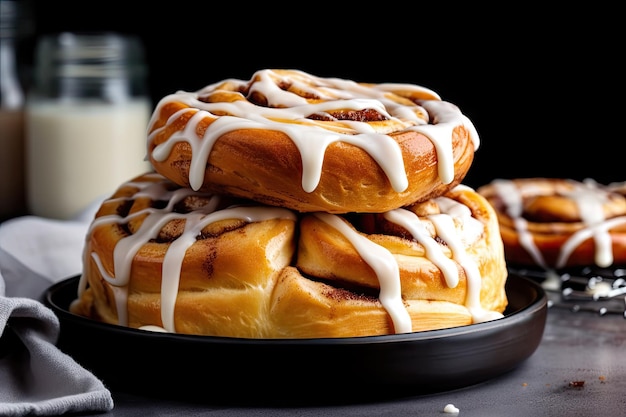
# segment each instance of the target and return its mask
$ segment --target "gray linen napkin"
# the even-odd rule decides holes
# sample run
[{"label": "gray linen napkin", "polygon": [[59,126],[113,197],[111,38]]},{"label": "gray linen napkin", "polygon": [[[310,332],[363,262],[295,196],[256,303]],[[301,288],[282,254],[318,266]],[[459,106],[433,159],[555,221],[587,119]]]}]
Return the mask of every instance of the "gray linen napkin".
[{"label": "gray linen napkin", "polygon": [[61,279],[80,272],[81,251],[87,223],[83,222],[62,222],[26,217],[11,220],[0,225],[0,416],[54,416],[69,413],[80,413],[85,414],[111,411],[114,403],[110,392],[99,379],[55,346],[60,330],[60,323],[54,312],[38,301],[47,287]]},{"label": "gray linen napkin", "polygon": [[113,408],[113,400],[111,394],[101,381],[57,348],[54,344],[59,334],[59,322],[54,313],[38,301],[27,298],[0,296],[0,406],[0,416],[16,416],[39,415],[52,416],[72,412],[85,412],[108,411]]}]

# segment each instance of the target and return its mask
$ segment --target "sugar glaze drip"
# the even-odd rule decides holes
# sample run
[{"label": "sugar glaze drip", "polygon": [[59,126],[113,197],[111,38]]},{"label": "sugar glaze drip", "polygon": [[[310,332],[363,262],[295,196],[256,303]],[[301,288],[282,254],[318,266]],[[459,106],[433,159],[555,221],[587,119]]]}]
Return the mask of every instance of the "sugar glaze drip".
[{"label": "sugar glaze drip", "polygon": [[[448,287],[455,288],[459,281],[459,273],[455,261],[464,269],[467,279],[467,292],[465,305],[471,313],[474,324],[503,317],[501,313],[484,310],[481,305],[480,296],[482,277],[478,266],[466,252],[465,246],[473,242],[480,237],[483,232],[483,225],[477,220],[472,217],[468,207],[448,197],[439,197],[434,199],[442,213],[429,215],[428,219],[434,224],[437,236],[446,243],[452,253],[452,258],[448,258],[444,253],[440,244],[432,237],[426,231],[418,216],[406,209],[395,209],[384,214],[385,218],[405,228],[418,242],[424,246],[428,259],[440,269],[445,278]],[[464,228],[456,228],[454,218],[459,219]]]},{"label": "sugar glaze drip", "polygon": [[404,307],[401,295],[401,290],[399,270],[398,265],[390,252],[381,246],[375,243],[363,236],[350,227],[342,220],[338,216],[326,213],[315,213],[316,216],[342,233],[352,244],[367,264],[369,264],[375,272],[379,280],[380,286],[380,291],[379,298],[383,306],[391,316],[394,327],[396,333],[407,333],[412,331],[412,324],[411,319],[407,311]]}]

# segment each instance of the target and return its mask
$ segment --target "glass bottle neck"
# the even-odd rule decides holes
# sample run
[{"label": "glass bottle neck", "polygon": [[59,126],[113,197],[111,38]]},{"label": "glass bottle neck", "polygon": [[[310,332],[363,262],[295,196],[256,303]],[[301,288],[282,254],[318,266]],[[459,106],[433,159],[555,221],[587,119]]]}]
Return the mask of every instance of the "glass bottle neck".
[{"label": "glass bottle neck", "polygon": [[14,41],[12,37],[2,36],[0,39],[0,108],[13,109],[20,109],[23,105],[24,99],[24,95],[17,71],[17,62]]},{"label": "glass bottle neck", "polygon": [[44,37],[38,45],[34,75],[33,97],[66,100],[98,99],[103,102],[117,103],[148,96],[145,64],[144,66],[142,51],[137,39],[110,34],[81,34],[63,33],[57,36]]}]

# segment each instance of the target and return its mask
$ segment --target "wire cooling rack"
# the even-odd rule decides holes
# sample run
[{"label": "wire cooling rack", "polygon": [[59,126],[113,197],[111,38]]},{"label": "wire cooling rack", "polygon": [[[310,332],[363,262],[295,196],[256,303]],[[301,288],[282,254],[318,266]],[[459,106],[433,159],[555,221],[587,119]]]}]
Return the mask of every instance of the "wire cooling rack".
[{"label": "wire cooling rack", "polygon": [[626,320],[626,268],[612,268],[584,267],[557,271],[529,269],[517,267],[509,267],[509,272],[536,280],[545,289],[548,296],[548,307],[568,309],[572,312],[592,312],[602,316],[609,314],[621,314]]}]

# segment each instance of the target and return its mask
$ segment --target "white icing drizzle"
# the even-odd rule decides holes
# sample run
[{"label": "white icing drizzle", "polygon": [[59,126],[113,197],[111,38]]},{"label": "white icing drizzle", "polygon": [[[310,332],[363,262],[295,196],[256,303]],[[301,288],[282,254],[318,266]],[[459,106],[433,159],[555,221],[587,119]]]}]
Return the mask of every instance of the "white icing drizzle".
[{"label": "white icing drizzle", "polygon": [[[102,277],[113,288],[118,314],[118,324],[128,326],[128,286],[132,261],[137,252],[145,243],[157,237],[159,232],[165,224],[174,219],[185,219],[185,226],[182,235],[171,243],[163,260],[161,294],[161,316],[164,330],[175,333],[174,312],[182,264],[186,251],[196,240],[202,229],[211,223],[226,219],[239,219],[249,222],[253,222],[276,218],[296,219],[295,213],[287,209],[265,206],[235,206],[215,211],[219,200],[219,196],[211,196],[211,202],[201,209],[185,214],[171,212],[175,204],[187,195],[194,192],[190,189],[180,188],[173,191],[165,190],[164,182],[131,184],[143,189],[133,196],[133,200],[144,195],[154,200],[168,200],[167,206],[161,209],[149,207],[125,217],[117,215],[107,215],[96,218],[87,232],[88,239],[98,225],[114,223],[124,224],[138,216],[147,215],[140,227],[135,233],[121,238],[114,248],[113,265],[114,271],[112,275],[106,270],[95,252],[88,254],[94,259]],[[86,278],[83,274],[79,288],[79,296],[86,286]]]},{"label": "white icing drizzle", "polygon": [[613,263],[613,255],[611,239],[609,233],[612,228],[626,224],[626,216],[622,216],[602,221],[596,224],[589,225],[585,228],[577,231],[565,242],[560,251],[557,263],[557,269],[564,266],[574,250],[588,238],[593,238],[596,242],[596,248],[595,261],[598,266],[603,267],[610,267]]},{"label": "white icing drizzle", "polygon": [[377,275],[380,285],[380,291],[379,298],[383,306],[387,311],[391,318],[394,326],[395,333],[407,333],[412,331],[412,321],[403,303],[401,295],[401,288],[398,264],[392,254],[386,249],[363,236],[349,226],[341,219],[338,216],[327,213],[317,212],[316,216],[339,231],[350,241],[364,261],[370,265]]},{"label": "white icing drizzle", "polygon": [[[435,226],[438,236],[449,246],[455,261],[459,263],[466,273],[467,285],[467,294],[465,304],[472,315],[474,323],[492,320],[503,316],[501,313],[483,310],[480,299],[480,292],[482,284],[482,277],[477,264],[467,253],[465,246],[481,237],[485,227],[477,219],[473,218],[470,209],[466,206],[452,199],[445,197],[440,197],[435,199],[444,214],[429,215],[429,218]],[[460,234],[455,225],[454,218],[461,220],[459,224],[463,226]]]},{"label": "white icing drizzle", "polygon": [[[609,267],[613,262],[612,243],[603,210],[602,205],[608,201],[608,195],[606,190],[601,190],[596,183],[588,179],[579,186],[574,187],[572,191],[564,195],[574,200],[580,212],[581,219],[590,235],[594,239],[596,247],[595,258],[596,264],[601,267]],[[557,267],[562,267],[569,257],[575,246],[578,246],[584,239],[579,239],[577,245],[572,237],[566,243],[561,250],[559,259],[557,262]]]},{"label": "white icing drizzle", "polygon": [[[467,293],[465,303],[475,323],[492,320],[504,316],[500,313],[486,310],[482,308],[480,297],[482,278],[480,271],[475,261],[467,254],[464,246],[476,240],[482,233],[484,229],[481,223],[472,217],[468,207],[452,199],[445,197],[440,197],[435,199],[441,210],[440,214],[429,215],[428,218],[435,227],[437,236],[444,241],[452,252],[452,258],[448,258],[444,252],[442,247],[427,231],[416,214],[406,209],[398,209],[387,212],[384,217],[409,231],[416,241],[423,245],[428,259],[440,269],[449,288],[454,288],[459,284],[459,272],[454,260],[464,269],[467,281]],[[459,223],[467,228],[460,229],[455,226],[454,218],[460,219]]]},{"label": "white icing drizzle", "polygon": [[455,288],[458,284],[458,270],[456,264],[444,254],[441,247],[427,231],[416,214],[405,209],[395,209],[384,214],[384,217],[388,220],[404,227],[418,242],[424,246],[427,258],[437,266],[442,271],[448,287]]},{"label": "white icing drizzle", "polygon": [[[454,260],[464,269],[467,277],[467,292],[465,304],[472,316],[473,322],[477,323],[502,318],[503,314],[482,308],[480,297],[482,278],[476,262],[468,255],[464,247],[482,236],[484,229],[482,223],[473,217],[468,207],[450,198],[440,197],[435,199],[442,213],[428,216],[435,226],[438,237],[445,241],[452,253],[452,259],[447,257],[442,247],[428,232],[417,215],[406,209],[395,209],[383,214],[386,219],[403,227],[425,248],[427,258],[441,270],[448,287],[453,288],[457,286],[459,281],[459,272]],[[411,319],[403,305],[399,268],[393,255],[386,249],[368,239],[349,226],[336,215],[325,213],[315,213],[316,216],[342,233],[352,244],[360,255],[376,273],[380,283],[380,300],[390,315],[397,333],[410,332],[412,327]],[[454,218],[459,220],[456,224]]]},{"label": "white icing drizzle", "polygon": [[228,208],[212,212],[201,210],[192,212],[185,215],[185,227],[182,235],[172,242],[164,257],[163,262],[161,297],[161,312],[164,328],[171,332],[175,332],[174,319],[174,312],[183,260],[187,249],[194,243],[204,227],[215,222],[228,219],[240,219],[250,223],[267,220],[275,218],[296,219],[295,214],[287,209],[265,206],[242,206]]},{"label": "white icing drizzle", "polygon": [[[626,216],[621,216],[606,220],[602,206],[608,201],[610,189],[601,186],[591,179],[587,179],[582,182],[570,181],[573,186],[571,190],[557,192],[561,195],[574,201],[579,211],[583,227],[569,237],[560,249],[555,268],[563,268],[572,254],[586,239],[593,238],[595,245],[595,263],[601,267],[607,267],[613,264],[614,258],[610,233],[611,229],[626,223]],[[527,227],[527,222],[523,217],[523,198],[526,193],[531,195],[552,194],[554,191],[548,189],[541,191],[530,184],[519,185],[511,180],[498,179],[493,182],[494,188],[499,198],[503,200],[508,215],[514,222],[520,243],[538,265],[545,269],[549,270]]]},{"label": "white icing drizzle", "polygon": [[513,220],[514,226],[519,238],[519,242],[532,258],[536,264],[545,269],[549,269],[541,253],[535,243],[531,233],[529,232],[527,222],[523,215],[523,203],[522,194],[514,182],[509,180],[498,179],[493,181],[494,188],[498,196],[503,200],[507,215]]},{"label": "white icing drizzle", "polygon": [[[210,85],[196,92],[181,91],[163,98],[157,105],[149,125],[149,141],[185,113],[194,113],[183,130],[176,132],[152,151],[152,157],[158,161],[166,160],[176,142],[188,142],[192,150],[189,178],[190,187],[196,191],[203,185],[205,168],[214,143],[225,133],[240,129],[268,129],[285,133],[299,150],[303,163],[302,186],[306,192],[313,192],[319,183],[326,149],[332,143],[341,141],[362,148],[378,163],[387,176],[394,190],[401,193],[409,186],[400,147],[390,135],[390,131],[413,130],[421,133],[430,139],[437,151],[439,176],[442,182],[448,184],[454,179],[454,163],[452,149],[452,131],[461,124],[468,130],[475,149],[479,147],[479,136],[473,124],[455,105],[441,100],[437,94],[425,88],[409,84],[372,84],[364,85],[348,80],[315,77],[300,71],[292,71],[288,81],[302,91],[321,97],[322,102],[310,103],[303,97],[278,87],[281,75],[271,70],[262,70],[255,73],[253,79],[258,79],[251,89],[264,95],[272,107],[258,106],[246,100],[206,103],[198,98],[217,91],[225,84],[244,87],[249,81],[233,79]],[[378,128],[372,123],[335,120],[331,123],[307,119],[311,114],[322,114],[330,118],[329,113],[338,109],[366,110],[373,109],[391,119],[386,127]],[[172,115],[165,126],[152,130],[161,108],[171,102],[181,102],[188,106]],[[399,92],[427,92],[433,100],[420,100],[419,104],[409,105],[404,101],[400,103],[390,98],[390,93]],[[197,136],[198,123],[205,118],[217,119],[208,126],[202,138]]]}]

